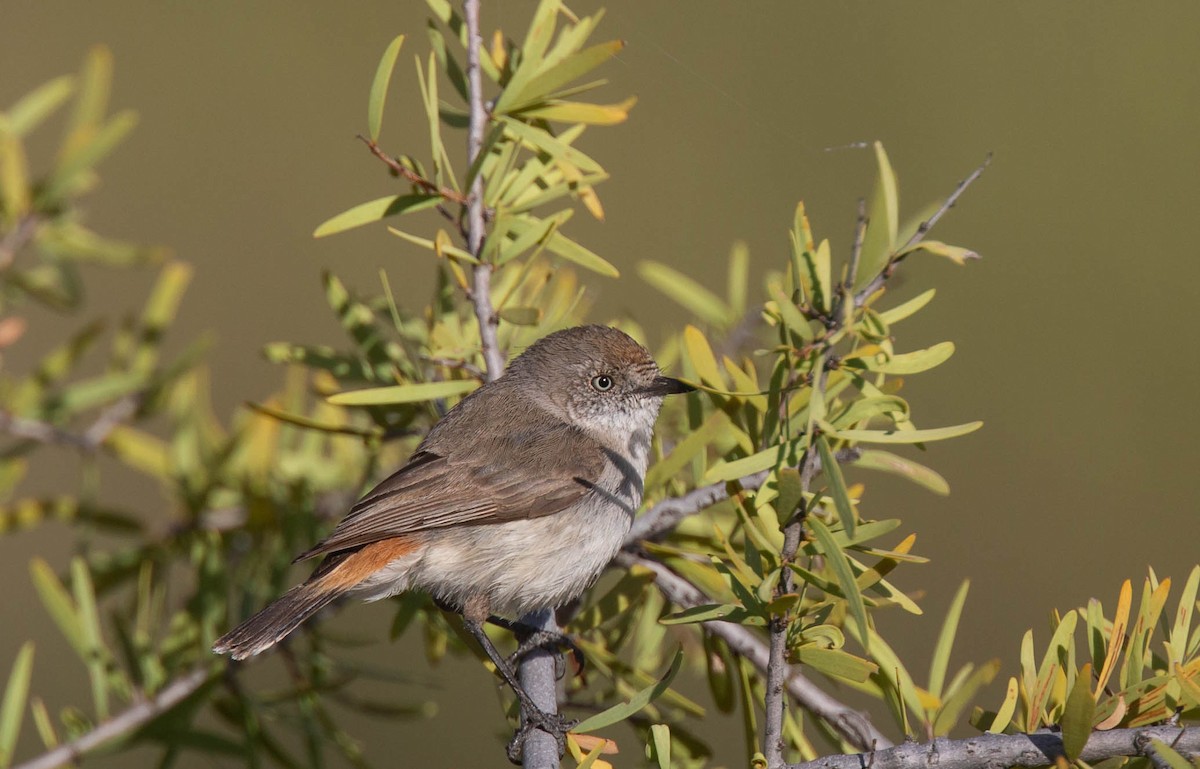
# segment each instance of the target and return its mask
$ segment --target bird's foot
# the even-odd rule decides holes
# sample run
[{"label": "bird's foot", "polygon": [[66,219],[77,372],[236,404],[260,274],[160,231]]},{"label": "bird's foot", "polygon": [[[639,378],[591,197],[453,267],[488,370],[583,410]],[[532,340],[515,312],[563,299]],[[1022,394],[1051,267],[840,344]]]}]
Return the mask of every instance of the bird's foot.
[{"label": "bird's foot", "polygon": [[566,750],[566,734],[579,722],[575,719],[570,719],[556,713],[547,713],[537,708],[531,711],[522,709],[524,721],[507,746],[507,756],[513,764],[521,765],[525,742],[534,730],[541,731],[555,738],[559,758],[562,758]]},{"label": "bird's foot", "polygon": [[[570,636],[564,633],[539,629],[531,629],[526,632],[521,632],[521,639],[517,648],[507,659],[509,665],[515,668],[525,656],[538,649],[569,652],[575,667],[575,675],[582,675],[585,665],[585,659],[580,648]],[[562,657],[557,657],[556,662],[556,678],[562,678],[565,672],[561,666]],[[522,626],[519,631],[525,631]]]}]

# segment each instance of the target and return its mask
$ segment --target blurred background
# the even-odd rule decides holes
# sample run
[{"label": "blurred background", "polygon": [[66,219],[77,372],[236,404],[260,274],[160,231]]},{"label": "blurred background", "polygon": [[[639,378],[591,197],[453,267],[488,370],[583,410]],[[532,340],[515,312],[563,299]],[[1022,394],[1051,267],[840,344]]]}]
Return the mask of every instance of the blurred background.
[{"label": "blurred background", "polygon": [[[984,430],[948,444],[933,444],[925,461],[950,479],[952,495],[942,499],[871,474],[864,514],[903,519],[932,565],[907,571],[900,584],[924,595],[925,618],[886,615],[883,628],[915,670],[924,670],[945,607],[962,579],[973,581],[955,660],[1003,658],[1002,680],[1015,671],[1020,636],[1030,626],[1044,644],[1049,612],[1101,598],[1111,607],[1122,578],[1139,585],[1148,567],[1180,579],[1200,557],[1196,498],[1199,364],[1194,350],[1200,262],[1195,213],[1200,207],[1200,6],[1193,3],[834,3],[611,0],[596,38],[628,41],[598,101],[640,98],[627,124],[586,134],[581,143],[614,177],[599,189],[608,221],[572,220],[569,232],[623,271],[619,281],[592,278],[597,321],[628,314],[652,330],[680,325],[687,317],[636,277],[635,266],[644,257],[666,262],[719,289],[731,244],[748,242],[756,276],[783,263],[793,207],[803,198],[817,233],[845,255],[854,225],[856,200],[870,192],[875,160],[854,143],[882,139],[900,179],[902,217],[945,195],[991,152],[993,165],[938,227],[936,238],[973,248],[985,258],[962,268],[928,257],[905,266],[900,297],[936,284],[935,304],[899,331],[904,350],[950,338],[959,349],[952,361],[905,389],[922,427],[984,419]],[[374,290],[382,268],[405,303],[423,303],[433,283],[428,257],[375,226],[316,242],[313,227],[334,213],[397,188],[354,136],[365,128],[367,91],[381,52],[396,33],[407,33],[380,142],[392,154],[428,151],[411,57],[426,53],[423,3],[140,2],[77,3],[5,0],[0,5],[0,105],[54,76],[76,70],[90,44],[107,43],[116,57],[114,108],[134,107],[142,119],[131,139],[100,169],[105,184],[89,199],[88,222],[106,235],[166,246],[197,270],[174,333],[179,345],[206,329],[216,333],[212,381],[222,417],[278,387],[282,373],[258,353],[270,340],[339,343],[343,336],[325,307],[318,276],[327,267],[363,290]],[[415,681],[402,697],[437,703],[436,719],[355,723],[369,759],[446,766],[496,764],[493,681],[473,660],[428,667],[417,643],[387,645],[388,608],[350,609],[347,621],[380,641],[362,655]],[[61,568],[73,545],[52,525],[0,540],[0,576],[4,589],[0,660],[10,660],[24,638],[40,639],[34,687],[54,707],[80,699],[83,672],[33,595],[26,564],[35,552]],[[139,303],[148,286],[99,272],[91,276],[87,315]],[[483,27],[522,35],[534,0],[484,0]],[[37,318],[19,348],[46,349],[74,322]],[[744,763],[737,727],[728,723],[731,739],[723,763]],[[479,741],[463,739],[465,724],[487,724]],[[638,764],[634,747],[617,765]]]}]

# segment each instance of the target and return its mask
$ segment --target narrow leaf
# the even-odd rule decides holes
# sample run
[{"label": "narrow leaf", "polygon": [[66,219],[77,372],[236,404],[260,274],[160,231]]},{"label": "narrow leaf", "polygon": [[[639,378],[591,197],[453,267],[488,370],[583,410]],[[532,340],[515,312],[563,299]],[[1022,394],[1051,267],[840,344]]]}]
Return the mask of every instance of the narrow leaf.
[{"label": "narrow leaf", "polygon": [[0,703],[0,767],[10,767],[19,734],[30,685],[34,652],[34,644],[30,641],[23,644],[16,657],[6,686],[3,699]]},{"label": "narrow leaf", "polygon": [[681,647],[676,653],[668,670],[658,681],[639,692],[627,702],[612,707],[581,722],[571,729],[576,733],[585,733],[606,727],[623,720],[637,713],[665,692],[679,670],[683,660],[683,652]]},{"label": "narrow leaf", "polygon": [[931,663],[929,691],[935,697],[940,699],[943,694],[943,687],[951,653],[965,600],[969,589],[969,580],[964,580],[954,596],[948,610],[936,643]]},{"label": "narrow leaf", "polygon": [[353,207],[325,221],[314,230],[313,237],[320,238],[379,221],[385,217],[433,208],[441,202],[441,197],[415,194],[382,197]]},{"label": "narrow leaf", "polygon": [[336,394],[329,397],[328,402],[335,405],[354,406],[369,406],[419,402],[460,395],[473,391],[480,385],[477,380],[449,380],[440,382],[416,383],[351,391]]},{"label": "narrow leaf", "polygon": [[388,89],[397,58],[404,40],[404,35],[399,35],[391,41],[380,60],[370,91],[368,107],[368,128],[371,141],[377,141],[381,130],[382,117]]},{"label": "narrow leaf", "polygon": [[855,535],[856,514],[842,475],[840,465],[829,446],[825,436],[818,434],[815,440],[822,464],[822,471],[829,483],[830,490],[844,530],[849,538],[853,539]]},{"label": "narrow leaf", "polygon": [[950,488],[946,479],[935,471],[919,463],[883,450],[868,449],[863,451],[855,461],[854,466],[886,472],[906,478],[940,495],[948,495]]},{"label": "narrow leaf", "polygon": [[1074,684],[1068,696],[1060,722],[1062,732],[1063,750],[1068,760],[1073,761],[1080,756],[1092,731],[1092,722],[1096,704],[1090,690],[1092,667],[1090,663],[1077,672]]},{"label": "narrow leaf", "polygon": [[828,562],[845,597],[851,614],[855,619],[864,648],[868,648],[870,628],[864,601],[856,583],[856,579],[849,563],[830,531],[817,517],[811,516],[806,520]]},{"label": "narrow leaf", "polygon": [[942,428],[920,429],[906,431],[892,430],[886,431],[853,429],[847,430],[837,430],[832,433],[836,438],[857,442],[888,444],[908,444],[929,442],[954,438],[974,432],[984,425],[981,420]]}]

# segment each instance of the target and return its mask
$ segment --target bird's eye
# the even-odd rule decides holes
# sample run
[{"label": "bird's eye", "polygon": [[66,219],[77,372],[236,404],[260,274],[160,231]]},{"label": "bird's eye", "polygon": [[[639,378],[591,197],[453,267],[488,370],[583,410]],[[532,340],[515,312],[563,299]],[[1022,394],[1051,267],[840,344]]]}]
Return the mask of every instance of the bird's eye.
[{"label": "bird's eye", "polygon": [[606,392],[612,389],[614,382],[610,376],[601,374],[592,378],[591,385],[597,392]]}]

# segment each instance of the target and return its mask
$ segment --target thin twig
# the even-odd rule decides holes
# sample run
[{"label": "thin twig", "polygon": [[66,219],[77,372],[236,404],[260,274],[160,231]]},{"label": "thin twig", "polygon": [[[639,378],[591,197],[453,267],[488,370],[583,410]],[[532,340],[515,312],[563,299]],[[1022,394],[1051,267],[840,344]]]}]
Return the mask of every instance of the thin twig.
[{"label": "thin twig", "polygon": [[975,182],[990,164],[992,157],[990,152],[982,164],[957,185],[955,189],[929,219],[922,222],[909,240],[892,255],[884,269],[861,290],[855,294],[855,305],[860,306],[880,288],[890,276],[895,267],[904,257],[904,253],[922,240],[937,223],[957,202],[969,186]]},{"label": "thin twig", "polygon": [[6,270],[10,267],[19,251],[30,242],[36,233],[37,227],[40,222],[40,217],[32,213],[26,215],[19,220],[14,228],[7,233],[0,241],[0,271]]},{"label": "thin twig", "polygon": [[[636,546],[638,542],[655,540],[670,532],[683,520],[729,498],[729,484],[722,482],[712,484],[695,489],[680,496],[663,500],[653,506],[635,520],[625,539],[625,547]],[[769,471],[764,471],[742,478],[737,482],[742,490],[754,490],[761,486],[769,476]]]},{"label": "thin twig", "polygon": [[[800,706],[820,719],[850,744],[862,750],[890,747],[893,743],[869,721],[866,716],[831,696],[794,668],[788,672],[784,685],[787,692]],[[711,602],[699,589],[658,561],[623,550],[616,558],[617,563],[626,568],[637,565],[654,571],[656,584],[665,597],[683,609]],[[746,659],[761,672],[766,672],[769,664],[769,651],[767,645],[744,625],[715,621],[702,623],[703,630],[725,641],[732,651]]]},{"label": "thin twig", "polygon": [[75,739],[14,767],[13,769],[52,769],[70,763],[79,763],[86,753],[101,746],[109,741],[132,732],[148,722],[170,710],[195,692],[211,678],[212,672],[207,669],[199,669],[188,674],[168,685],[150,699],[140,701]]},{"label": "thin twig", "polygon": [[[1062,737],[1060,732],[1039,731],[1031,734],[985,734],[958,740],[940,738],[927,743],[908,743],[886,749],[879,749],[869,754],[834,755],[791,765],[788,769],[862,769],[865,765],[875,769],[916,769],[922,767],[936,767],[940,769],[978,769],[982,767],[1033,767],[1054,766],[1058,757],[1064,756]],[[1157,726],[1093,732],[1078,759],[1090,765],[1113,757],[1150,756],[1153,752],[1151,739],[1161,740],[1192,760],[1200,750],[1200,727]]]},{"label": "thin twig", "polygon": [[866,231],[869,221],[866,211],[866,199],[860,198],[858,202],[858,207],[855,232],[846,278],[842,285],[842,296],[847,295],[852,291],[857,278]]},{"label": "thin twig", "polygon": [[375,156],[384,162],[392,171],[428,193],[461,205],[468,205],[468,197],[452,189],[437,184],[421,176],[382,150],[374,140],[360,134],[356,137],[361,140]]},{"label": "thin twig", "polygon": [[[497,336],[498,317],[492,306],[490,294],[490,281],[492,266],[481,259],[485,229],[482,173],[475,175],[468,195],[466,228],[469,252],[481,261],[473,268],[472,299],[479,328],[487,380],[492,381],[500,376],[504,367],[504,358],[500,351]],[[467,73],[470,108],[468,138],[468,165],[473,164],[481,151],[488,117],[484,104],[480,63],[480,50],[482,43],[479,28],[479,0],[464,0],[464,12],[468,34],[467,57]]]},{"label": "thin twig", "polygon": [[99,449],[113,429],[136,411],[141,399],[141,394],[132,394],[115,402],[100,413],[96,420],[80,435],[46,422],[16,415],[0,409],[0,431],[16,437],[50,445],[61,445],[91,453]]}]

